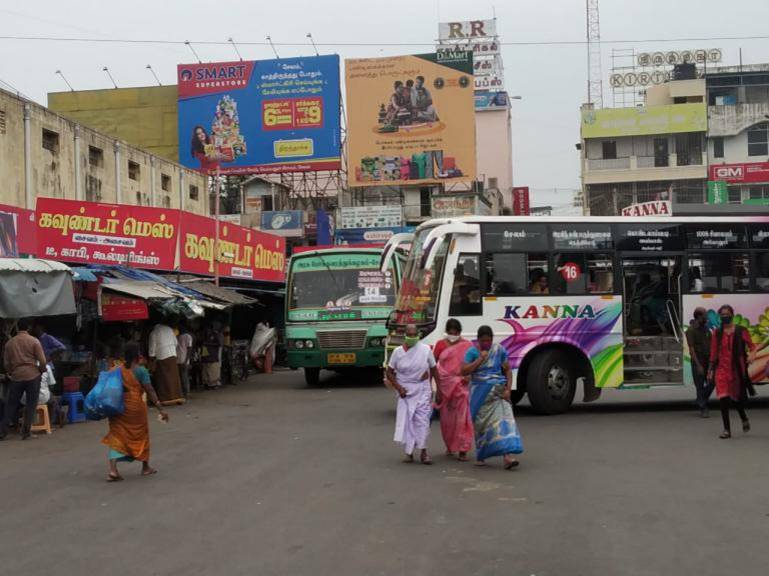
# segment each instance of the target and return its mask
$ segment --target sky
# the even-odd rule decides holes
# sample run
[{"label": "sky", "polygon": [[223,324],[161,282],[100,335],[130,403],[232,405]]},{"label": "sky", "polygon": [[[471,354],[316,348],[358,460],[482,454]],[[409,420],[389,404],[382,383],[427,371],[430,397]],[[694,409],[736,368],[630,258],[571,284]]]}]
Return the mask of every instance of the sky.
[{"label": "sky", "polygon": [[[244,42],[263,42],[268,34],[275,43],[307,44],[310,32],[322,53],[338,53],[342,59],[428,52],[437,37],[438,22],[495,18],[502,42],[584,41],[585,37],[585,0],[387,0],[301,0],[233,2],[204,2],[196,0],[133,0],[129,3],[98,0],[28,0],[24,3],[0,0],[0,36],[38,36],[139,39],[189,40],[203,61],[231,60],[237,57],[232,46],[211,46],[195,42],[235,40],[244,59],[265,59],[275,57],[270,46],[247,46]],[[579,106],[586,100],[587,64],[586,45],[504,45],[505,85],[511,95],[523,97],[512,102],[514,185],[531,187],[534,205],[552,204],[558,212],[568,211],[574,189],[580,188],[579,155],[574,146],[579,140]],[[612,49],[633,48],[639,51],[722,48],[725,64],[738,64],[740,47],[744,64],[769,62],[769,39],[691,40],[686,39],[768,36],[769,1],[759,0],[601,0],[600,11],[605,102],[611,103],[610,74]],[[164,84],[175,84],[176,64],[196,61],[188,46],[179,45],[115,44],[0,39],[0,85],[7,83],[34,100],[45,105],[48,93],[68,89],[56,72],[60,69],[76,90],[111,87],[110,81],[102,69],[107,66],[120,87],[149,85],[155,82],[146,64],[150,64]],[[276,46],[280,57],[313,54],[310,44],[303,46]],[[323,46],[333,42],[374,44],[366,46]],[[631,41],[615,45],[608,41]]]}]

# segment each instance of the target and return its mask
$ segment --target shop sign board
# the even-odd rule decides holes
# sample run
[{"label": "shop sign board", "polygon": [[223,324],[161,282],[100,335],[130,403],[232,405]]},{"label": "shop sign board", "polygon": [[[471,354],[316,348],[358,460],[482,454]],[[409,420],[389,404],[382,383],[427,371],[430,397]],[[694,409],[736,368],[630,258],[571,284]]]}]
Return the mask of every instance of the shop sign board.
[{"label": "shop sign board", "polygon": [[178,110],[179,160],[184,166],[210,173],[218,170],[223,174],[256,174],[332,170],[341,168],[339,56],[334,55],[269,60],[184,64],[178,65]]},{"label": "shop sign board", "polygon": [[37,202],[37,256],[41,258],[90,264],[123,265],[147,269],[174,270],[180,215],[179,210],[69,200],[38,197]]},{"label": "shop sign board", "polygon": [[204,275],[215,275],[217,263],[219,275],[241,279],[277,282],[285,282],[285,239],[275,235],[224,222],[219,222],[219,238],[215,256],[216,237],[215,220],[197,215],[185,213],[181,221],[180,236],[180,269],[185,272]]},{"label": "shop sign board", "polygon": [[711,165],[709,168],[709,175],[711,180],[724,181],[731,184],[744,183],[769,183],[769,162],[761,162],[757,163],[747,163],[727,164]]},{"label": "shop sign board", "polygon": [[634,136],[695,132],[705,132],[707,128],[707,109],[704,103],[689,103],[683,104],[652,106],[641,106],[633,108],[607,108],[595,110],[584,110],[582,114],[581,129],[583,139],[607,137]]},{"label": "shop sign board", "polygon": [[149,319],[149,309],[146,301],[140,298],[136,298],[114,294],[110,292],[102,290],[99,299],[99,315],[103,321],[134,321]]},{"label": "shop sign board", "polygon": [[622,216],[631,216],[635,217],[644,216],[672,216],[672,202],[665,200],[659,200],[655,201],[652,201],[634,204],[622,208],[621,213]]},{"label": "shop sign board", "polygon": [[289,237],[301,237],[304,232],[303,211],[299,210],[293,210],[291,211],[262,211],[261,216],[260,227],[263,231],[282,236]]},{"label": "shop sign board", "polygon": [[340,208],[340,223],[339,228],[376,228],[397,227],[402,225],[403,221],[402,207],[399,205],[373,205],[371,206],[345,207]]}]

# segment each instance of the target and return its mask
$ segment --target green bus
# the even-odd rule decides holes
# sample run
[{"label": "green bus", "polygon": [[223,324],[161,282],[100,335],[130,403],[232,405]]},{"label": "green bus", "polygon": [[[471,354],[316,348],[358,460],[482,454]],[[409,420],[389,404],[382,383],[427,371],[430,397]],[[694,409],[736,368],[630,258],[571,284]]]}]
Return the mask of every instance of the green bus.
[{"label": "green bus", "polygon": [[387,272],[381,272],[379,266],[383,248],[341,247],[314,249],[293,254],[289,263],[285,312],[285,330],[288,364],[291,369],[303,368],[308,386],[317,386],[322,369],[337,371],[368,368],[373,369],[382,368],[385,357],[386,321],[393,308],[398,290],[402,258],[400,254],[394,258]]}]

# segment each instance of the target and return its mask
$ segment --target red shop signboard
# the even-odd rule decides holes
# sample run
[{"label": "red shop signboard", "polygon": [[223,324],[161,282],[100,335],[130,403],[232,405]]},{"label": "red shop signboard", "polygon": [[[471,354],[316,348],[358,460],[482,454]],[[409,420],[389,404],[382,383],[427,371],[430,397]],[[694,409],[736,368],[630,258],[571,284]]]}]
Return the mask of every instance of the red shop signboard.
[{"label": "red shop signboard", "polygon": [[710,180],[717,181],[725,181],[729,183],[765,183],[769,182],[769,162],[761,162],[759,163],[725,164],[717,165],[712,165],[709,167],[710,175]]},{"label": "red shop signboard", "polygon": [[147,269],[174,270],[180,215],[178,210],[45,198],[37,198],[37,256],[68,262],[114,265],[124,265]]},{"label": "red shop signboard", "polygon": [[[219,222],[219,238],[218,249],[219,275],[233,278],[277,282],[285,282],[285,239],[281,237],[226,222]],[[180,269],[185,272],[204,275],[214,275],[217,258],[214,257],[215,235],[215,220],[197,215],[185,213],[181,221],[180,238]]]},{"label": "red shop signboard", "polygon": [[113,294],[108,292],[102,292],[100,296],[99,305],[100,315],[104,321],[130,321],[143,320],[149,318],[149,312],[147,302],[139,298],[135,298]]},{"label": "red shop signboard", "polygon": [[20,254],[35,255],[37,247],[36,240],[35,211],[8,205],[0,204],[0,213],[12,215],[15,226],[6,226],[7,219],[0,219],[0,233],[2,233],[2,238],[0,242],[0,252],[5,257],[14,257]]},{"label": "red shop signboard", "polygon": [[523,215],[527,216],[530,215],[530,202],[529,187],[515,187],[512,189],[513,199],[513,215]]}]

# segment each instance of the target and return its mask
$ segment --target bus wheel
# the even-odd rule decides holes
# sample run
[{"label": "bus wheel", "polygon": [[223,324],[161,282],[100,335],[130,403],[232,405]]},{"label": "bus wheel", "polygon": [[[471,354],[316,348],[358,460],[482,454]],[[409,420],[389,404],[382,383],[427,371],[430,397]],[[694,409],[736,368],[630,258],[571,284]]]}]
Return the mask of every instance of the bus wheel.
[{"label": "bus wheel", "polygon": [[320,378],[320,368],[304,368],[304,372],[306,384],[310,387],[314,387],[318,386]]},{"label": "bus wheel", "polygon": [[574,368],[568,354],[560,350],[548,350],[537,354],[533,360],[527,375],[527,390],[530,402],[535,412],[549,415],[567,412],[573,401],[576,390],[576,380]]},{"label": "bus wheel", "polygon": [[511,405],[515,406],[522,400],[526,393],[526,390],[517,389],[511,391]]}]

